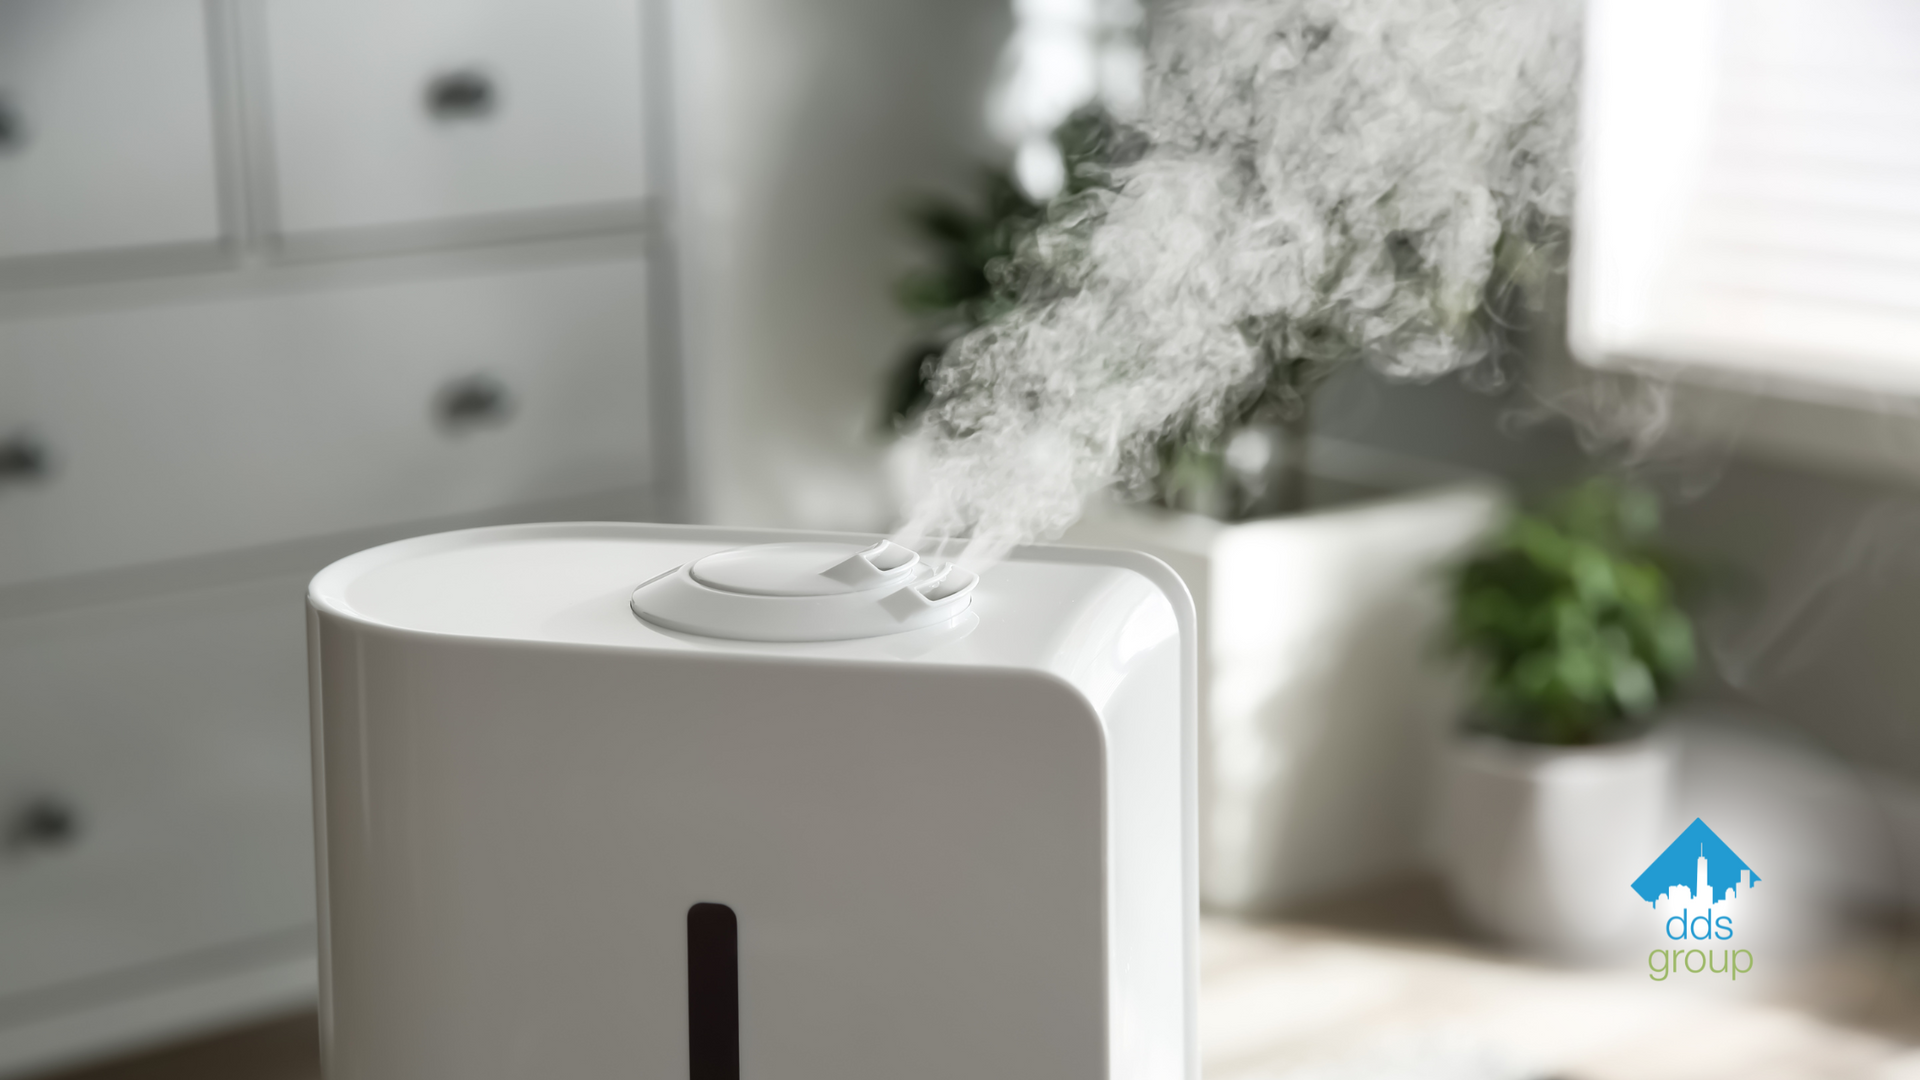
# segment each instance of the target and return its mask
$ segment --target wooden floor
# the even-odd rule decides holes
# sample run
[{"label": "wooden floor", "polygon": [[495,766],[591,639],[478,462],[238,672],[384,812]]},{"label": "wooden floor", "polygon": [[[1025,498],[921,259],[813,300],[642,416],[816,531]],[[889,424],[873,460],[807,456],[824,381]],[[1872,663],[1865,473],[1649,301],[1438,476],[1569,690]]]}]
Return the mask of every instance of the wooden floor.
[{"label": "wooden floor", "polygon": [[[1915,986],[1891,987],[1881,957],[1854,957],[1850,972],[1808,984],[1809,995],[1726,993],[1721,987],[1650,983],[1645,971],[1571,971],[1539,966],[1475,950],[1298,924],[1258,926],[1215,923],[1203,934],[1201,1019],[1206,1080],[1442,1080],[1920,1080],[1920,1010]],[[1884,1023],[1829,1014],[1862,1009]]]},{"label": "wooden floor", "polygon": [[[1643,971],[1563,971],[1509,958],[1471,941],[1426,887],[1417,883],[1399,891],[1377,892],[1279,925],[1211,921],[1202,929],[1202,1022],[1206,1080],[1844,1080],[1920,1080],[1920,954],[1909,937],[1866,935],[1751,993],[1702,992],[1696,986],[1650,985]],[[58,1080],[318,1080],[316,1029],[312,1016],[300,1016],[132,1059],[59,1075]]]}]

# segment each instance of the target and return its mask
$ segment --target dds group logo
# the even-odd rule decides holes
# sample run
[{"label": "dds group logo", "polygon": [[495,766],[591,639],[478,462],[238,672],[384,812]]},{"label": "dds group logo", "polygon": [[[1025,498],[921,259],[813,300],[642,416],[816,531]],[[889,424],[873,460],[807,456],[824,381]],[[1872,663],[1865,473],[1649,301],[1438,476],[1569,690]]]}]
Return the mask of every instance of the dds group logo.
[{"label": "dds group logo", "polygon": [[1697,817],[1631,885],[1640,897],[1651,904],[1662,925],[1668,943],[1649,953],[1649,978],[1660,982],[1681,974],[1735,979],[1753,970],[1754,954],[1739,944],[1740,904],[1760,878],[1702,820]]}]

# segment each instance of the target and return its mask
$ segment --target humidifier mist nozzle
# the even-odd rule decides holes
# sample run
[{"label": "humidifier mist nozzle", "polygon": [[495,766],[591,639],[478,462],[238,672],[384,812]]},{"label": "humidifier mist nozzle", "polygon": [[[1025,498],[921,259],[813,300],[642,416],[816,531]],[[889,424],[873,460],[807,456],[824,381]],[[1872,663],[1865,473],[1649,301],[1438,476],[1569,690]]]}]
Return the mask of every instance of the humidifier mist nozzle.
[{"label": "humidifier mist nozzle", "polygon": [[712,637],[754,641],[805,642],[876,637],[950,623],[967,612],[978,576],[953,564],[933,566],[905,546],[884,539],[872,545],[814,542],[755,545],[705,556],[642,584],[633,594],[632,607],[637,617],[666,629]]}]

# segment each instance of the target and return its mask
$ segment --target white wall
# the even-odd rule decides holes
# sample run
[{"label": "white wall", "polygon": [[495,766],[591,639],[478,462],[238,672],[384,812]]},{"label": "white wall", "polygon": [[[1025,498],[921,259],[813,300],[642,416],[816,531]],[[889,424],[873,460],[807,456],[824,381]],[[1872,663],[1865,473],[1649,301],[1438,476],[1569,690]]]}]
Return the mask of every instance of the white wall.
[{"label": "white wall", "polygon": [[984,133],[983,96],[1011,22],[1005,0],[675,0],[674,17],[681,232],[693,518],[729,524],[883,528],[889,523],[877,420],[886,372],[910,336],[910,323],[892,303],[892,282],[914,258],[915,242],[902,219],[901,207],[914,193],[937,187],[965,191],[978,166],[996,152]]}]

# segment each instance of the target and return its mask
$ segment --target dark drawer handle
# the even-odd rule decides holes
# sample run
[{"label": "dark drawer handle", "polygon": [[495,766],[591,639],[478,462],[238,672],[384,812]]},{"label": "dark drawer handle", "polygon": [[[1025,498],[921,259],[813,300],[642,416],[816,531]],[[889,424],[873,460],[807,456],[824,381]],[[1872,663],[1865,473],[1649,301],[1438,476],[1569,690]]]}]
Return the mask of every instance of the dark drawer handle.
[{"label": "dark drawer handle", "polygon": [[81,833],[81,816],[73,805],[56,796],[44,795],[31,798],[17,806],[9,816],[5,824],[4,846],[7,851],[15,853],[43,852],[63,849],[77,842]]},{"label": "dark drawer handle", "polygon": [[477,374],[454,379],[441,388],[435,403],[435,415],[443,428],[455,432],[502,423],[509,419],[513,410],[513,397],[503,382],[489,375]]},{"label": "dark drawer handle", "polygon": [[0,97],[0,155],[18,149],[26,142],[26,131],[25,124],[13,103],[4,97]]},{"label": "dark drawer handle", "polygon": [[492,114],[499,103],[494,80],[484,72],[473,69],[463,69],[435,75],[429,82],[424,96],[427,110],[436,120],[451,121],[482,119]]},{"label": "dark drawer handle", "polygon": [[41,442],[29,435],[17,433],[0,439],[0,485],[16,482],[30,482],[44,479],[50,471],[48,450]]}]

